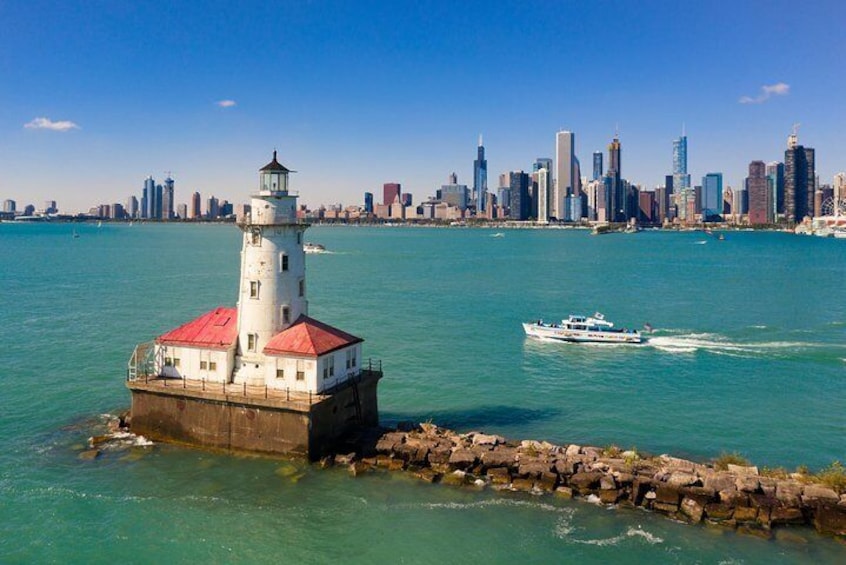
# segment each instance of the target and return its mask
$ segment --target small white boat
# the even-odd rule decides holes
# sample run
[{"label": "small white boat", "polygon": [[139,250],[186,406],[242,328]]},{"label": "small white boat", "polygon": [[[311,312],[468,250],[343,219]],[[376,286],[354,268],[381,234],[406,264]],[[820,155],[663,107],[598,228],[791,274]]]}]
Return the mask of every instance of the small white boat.
[{"label": "small white boat", "polygon": [[303,244],[305,253],[310,254],[318,254],[327,252],[325,247],[322,244],[307,242]]},{"label": "small white boat", "polygon": [[832,230],[832,234],[834,238],[842,239],[846,239],[846,228],[836,228]]},{"label": "small white boat", "polygon": [[643,343],[644,339],[638,330],[623,329],[615,328],[613,323],[606,320],[603,315],[597,312],[592,316],[572,315],[558,323],[546,323],[541,320],[522,324],[526,335],[535,338],[579,343],[592,342],[598,343],[637,344]]}]

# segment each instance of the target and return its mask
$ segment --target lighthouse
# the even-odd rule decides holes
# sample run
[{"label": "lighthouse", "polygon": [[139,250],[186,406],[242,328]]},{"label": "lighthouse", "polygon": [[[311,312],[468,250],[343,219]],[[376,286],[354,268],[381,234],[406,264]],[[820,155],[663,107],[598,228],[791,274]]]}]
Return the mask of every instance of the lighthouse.
[{"label": "lighthouse", "polygon": [[297,218],[297,193],[290,191],[290,170],[281,164],[274,150],[272,160],[259,170],[259,187],[251,196],[250,211],[237,220],[242,239],[239,288],[236,307],[220,306],[135,348],[127,370],[127,384],[132,392],[132,429],[158,440],[170,440],[229,449],[278,453],[302,453],[314,458],[355,427],[378,425],[376,386],[382,375],[380,362],[362,361],[362,339],[309,316],[303,234],[309,225]]}]

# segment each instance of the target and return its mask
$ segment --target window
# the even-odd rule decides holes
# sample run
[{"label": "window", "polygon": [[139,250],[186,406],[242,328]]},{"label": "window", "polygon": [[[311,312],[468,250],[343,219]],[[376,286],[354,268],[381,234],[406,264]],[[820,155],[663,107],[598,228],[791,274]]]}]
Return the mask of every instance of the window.
[{"label": "window", "polygon": [[346,369],[350,369],[351,367],[351,354],[350,350],[347,350],[346,353]]},{"label": "window", "polygon": [[253,228],[250,234],[250,241],[252,245],[261,245],[261,230],[258,228]]},{"label": "window", "polygon": [[209,370],[211,371],[215,371],[216,369],[216,362],[212,361],[210,361],[209,364]]},{"label": "window", "polygon": [[208,365],[207,361],[200,361],[200,370],[207,370],[208,366]]},{"label": "window", "polygon": [[290,322],[290,310],[288,306],[283,306],[282,309],[282,320],[283,324],[289,324]]},{"label": "window", "polygon": [[297,235],[297,244],[302,244],[302,232],[298,232]]},{"label": "window", "polygon": [[330,378],[334,376],[334,356],[332,355],[324,360],[323,375],[324,379]]},{"label": "window", "polygon": [[305,377],[304,368],[304,361],[302,360],[297,360],[296,380],[299,381],[304,381],[304,375]]},{"label": "window", "polygon": [[258,298],[259,288],[259,282],[257,281],[250,281],[250,298]]},{"label": "window", "polygon": [[352,353],[351,365],[354,369],[357,365],[357,352],[355,348],[354,347],[351,351]]},{"label": "window", "polygon": [[176,367],[180,367],[180,359],[178,358],[174,358],[173,361],[173,366]]},{"label": "window", "polygon": [[356,367],[356,352],[355,348],[346,350],[346,368],[348,369]]},{"label": "window", "polygon": [[280,272],[288,271],[289,267],[289,260],[288,255],[284,253],[280,253]]},{"label": "window", "polygon": [[173,362],[172,358],[168,357],[166,357],[165,360],[165,366],[168,367],[169,367],[173,366]]},{"label": "window", "polygon": [[305,291],[305,282],[303,278],[299,282],[299,296],[303,298]]},{"label": "window", "polygon": [[247,347],[248,351],[254,351],[256,350],[257,342],[257,334],[248,334],[248,343]]},{"label": "window", "polygon": [[279,379],[284,379],[284,369],[277,369],[276,372],[276,378]]}]

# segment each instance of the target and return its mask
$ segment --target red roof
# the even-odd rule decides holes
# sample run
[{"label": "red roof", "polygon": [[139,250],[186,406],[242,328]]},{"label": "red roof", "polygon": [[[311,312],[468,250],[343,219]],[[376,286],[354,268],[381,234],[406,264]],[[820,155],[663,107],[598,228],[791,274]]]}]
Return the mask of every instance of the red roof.
[{"label": "red roof", "polygon": [[364,340],[307,316],[300,316],[294,324],[274,336],[265,347],[263,353],[273,355],[290,354],[313,357],[319,356],[353,344],[359,343]]},{"label": "red roof", "polygon": [[203,315],[192,321],[182,325],[158,337],[156,341],[158,344],[218,349],[228,349],[235,341],[237,337],[237,308],[229,308],[219,307],[214,310]]}]

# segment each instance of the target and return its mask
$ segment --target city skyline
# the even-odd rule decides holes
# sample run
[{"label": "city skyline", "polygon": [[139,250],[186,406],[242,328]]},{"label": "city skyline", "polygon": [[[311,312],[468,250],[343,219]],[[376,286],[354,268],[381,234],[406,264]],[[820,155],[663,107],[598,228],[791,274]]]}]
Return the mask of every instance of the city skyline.
[{"label": "city skyline", "polygon": [[[359,203],[362,194],[395,180],[414,194],[431,194],[453,170],[464,180],[474,178],[467,150],[482,131],[490,179],[505,171],[529,170],[537,157],[554,156],[554,133],[562,128],[579,134],[575,157],[587,164],[593,152],[605,148],[618,123],[626,153],[625,178],[651,190],[673,169],[667,150],[684,122],[688,139],[688,174],[697,179],[712,171],[723,171],[725,186],[741,187],[751,160],[775,161],[783,159],[784,141],[793,123],[801,123],[802,143],[817,149],[816,169],[824,183],[846,167],[836,127],[846,118],[842,74],[825,71],[839,66],[837,54],[818,33],[777,41],[778,31],[840,19],[846,12],[839,4],[788,10],[788,3],[734,6],[729,18],[720,6],[677,6],[669,3],[574,6],[551,5],[539,24],[532,6],[430,3],[397,10],[376,3],[353,7],[333,2],[283,3],[275,7],[279,20],[295,22],[280,35],[257,3],[241,8],[213,3],[201,10],[195,4],[87,5],[58,9],[36,3],[0,5],[0,105],[0,198],[38,203],[55,197],[64,212],[84,211],[96,202],[123,202],[148,174],[159,178],[169,169],[186,195],[196,191],[237,202],[246,172],[255,170],[254,155],[275,147],[286,165],[301,171],[292,182],[306,204]],[[566,75],[551,74],[544,90],[529,87],[538,60],[571,65]],[[525,76],[525,89],[499,89],[502,76]],[[613,81],[590,79],[598,68],[614,75]],[[280,77],[267,79],[265,68],[281,68]],[[684,29],[668,24],[681,17]]]}]

